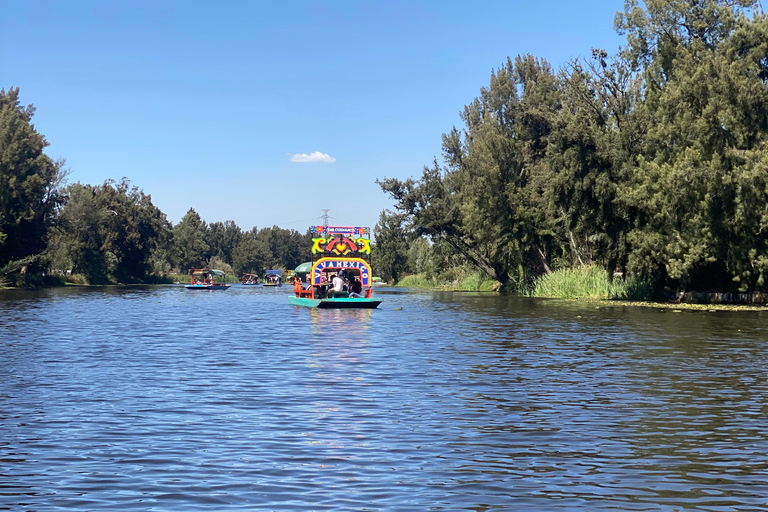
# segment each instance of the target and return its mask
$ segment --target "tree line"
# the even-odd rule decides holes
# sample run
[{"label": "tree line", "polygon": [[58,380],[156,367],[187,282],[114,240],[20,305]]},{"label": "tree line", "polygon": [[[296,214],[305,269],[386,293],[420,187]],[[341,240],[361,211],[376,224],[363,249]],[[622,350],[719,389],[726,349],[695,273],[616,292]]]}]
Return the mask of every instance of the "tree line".
[{"label": "tree line", "polygon": [[43,152],[48,143],[31,122],[35,111],[34,106],[21,106],[18,87],[0,91],[0,278],[11,283],[20,283],[45,275],[74,273],[83,276],[90,283],[145,283],[150,277],[174,272],[187,273],[190,269],[213,266],[238,274],[242,272],[262,274],[269,268],[292,269],[310,258],[311,234],[273,227],[244,231],[233,221],[206,223],[193,208],[175,226],[168,221],[165,214],[153,204],[151,198],[124,178],[119,182],[109,180],[100,185],[78,184],[65,185],[68,172],[63,161],[54,161]]},{"label": "tree line", "polygon": [[491,74],[490,83],[461,111],[462,126],[442,135],[443,160],[424,168],[420,179],[381,179],[378,184],[395,202],[395,212],[383,211],[376,233],[380,262],[392,278],[419,267],[468,262],[512,289],[526,287],[533,277],[571,266],[598,265],[610,274],[643,283],[657,294],[679,290],[748,292],[765,289],[768,268],[768,19],[756,0],[629,0],[615,18],[615,27],[627,42],[614,56],[600,49],[557,70],[544,59],[525,54],[509,60]]}]

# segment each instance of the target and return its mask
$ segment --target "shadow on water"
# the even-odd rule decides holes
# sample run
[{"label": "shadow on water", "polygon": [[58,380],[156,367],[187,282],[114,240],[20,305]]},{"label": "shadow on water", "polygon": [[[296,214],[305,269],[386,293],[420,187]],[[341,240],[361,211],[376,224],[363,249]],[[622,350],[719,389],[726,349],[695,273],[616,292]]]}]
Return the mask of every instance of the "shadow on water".
[{"label": "shadow on water", "polygon": [[289,290],[235,285],[225,292],[191,292],[179,286],[0,291],[0,510],[233,510],[256,509],[281,510],[765,510],[768,457],[765,313],[674,311],[482,294],[376,289],[383,302],[377,310],[319,310],[288,305]]}]

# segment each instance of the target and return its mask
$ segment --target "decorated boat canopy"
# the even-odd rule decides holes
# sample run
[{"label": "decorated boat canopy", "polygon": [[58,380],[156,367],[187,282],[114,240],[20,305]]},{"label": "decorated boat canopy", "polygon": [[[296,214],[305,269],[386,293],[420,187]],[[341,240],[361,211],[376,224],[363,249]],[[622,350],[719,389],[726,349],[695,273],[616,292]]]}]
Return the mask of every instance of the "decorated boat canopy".
[{"label": "decorated boat canopy", "polygon": [[310,231],[312,235],[313,244],[312,249],[313,254],[327,254],[332,257],[333,255],[340,256],[346,256],[352,254],[356,254],[361,255],[365,254],[370,255],[371,250],[370,243],[370,228],[366,227],[336,226],[311,226]]},{"label": "decorated boat canopy", "polygon": [[326,283],[322,283],[322,276],[324,271],[333,270],[347,270],[356,269],[359,271],[361,284],[363,286],[367,286],[371,285],[372,271],[370,265],[363,258],[341,258],[325,257],[317,260],[312,266],[311,280],[313,285],[319,286]]}]

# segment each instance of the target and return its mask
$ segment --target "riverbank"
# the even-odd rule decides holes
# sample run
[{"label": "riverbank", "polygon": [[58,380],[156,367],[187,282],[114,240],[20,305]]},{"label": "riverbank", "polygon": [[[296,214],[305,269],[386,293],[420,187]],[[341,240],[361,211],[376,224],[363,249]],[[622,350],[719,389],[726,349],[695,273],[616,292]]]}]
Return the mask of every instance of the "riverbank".
[{"label": "riverbank", "polygon": [[[680,294],[667,301],[650,300],[650,290],[641,283],[627,283],[621,276],[609,281],[605,271],[593,266],[571,269],[563,269],[541,277],[534,282],[530,289],[520,294],[528,297],[542,299],[562,300],[570,302],[593,303],[596,307],[605,306],[625,306],[663,309],[675,312],[688,311],[768,311],[768,304],[762,302],[758,303],[753,299],[762,299],[762,294],[747,295],[743,294],[704,294],[688,293]],[[480,272],[464,272],[457,275],[434,276],[429,278],[422,274],[407,276],[397,283],[396,287],[403,287],[445,291],[470,291],[491,292],[500,290],[500,283],[486,278]]]},{"label": "riverbank", "polygon": [[[58,275],[41,275],[31,274],[22,279],[18,279],[13,282],[6,280],[0,282],[0,289],[48,288],[75,286],[122,286],[172,284],[176,283],[175,278],[170,275],[162,276],[152,275],[146,276],[142,281],[120,282],[111,278],[106,279],[100,282],[90,282],[85,276],[80,274]],[[186,280],[189,281],[189,275]]]},{"label": "riverbank", "polygon": [[448,291],[477,291],[486,292],[497,291],[499,288],[499,283],[486,277],[480,272],[459,268],[457,269],[452,269],[441,274],[435,274],[428,276],[425,274],[416,274],[403,277],[395,286],[400,287],[428,289]]},{"label": "riverbank", "polygon": [[662,310],[667,310],[674,313],[679,313],[685,311],[704,311],[709,312],[732,311],[756,312],[757,311],[768,311],[768,305],[764,304],[709,304],[668,302],[629,300],[581,298],[579,299],[558,299],[542,298],[546,300],[558,300],[571,303],[590,304],[594,304],[595,308],[606,307],[631,307],[652,308]]}]

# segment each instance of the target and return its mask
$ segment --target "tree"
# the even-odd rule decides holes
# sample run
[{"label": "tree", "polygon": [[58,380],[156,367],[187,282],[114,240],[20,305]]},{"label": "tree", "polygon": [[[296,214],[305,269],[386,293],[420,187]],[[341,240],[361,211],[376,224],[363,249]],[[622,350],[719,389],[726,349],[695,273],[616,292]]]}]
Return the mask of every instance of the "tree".
[{"label": "tree", "polygon": [[152,255],[160,239],[170,228],[165,216],[151,201],[151,197],[134,187],[125,177],[119,184],[109,180],[99,186],[75,184],[66,189],[64,206],[53,233],[49,254],[50,266],[55,270],[69,270],[84,275],[92,283],[103,283],[115,279],[119,282],[141,282],[152,270]]},{"label": "tree", "polygon": [[224,222],[214,222],[209,224],[206,236],[206,242],[209,246],[207,258],[218,256],[228,264],[232,265],[232,252],[239,243],[242,237],[242,231],[238,225],[232,220],[228,220]]},{"label": "tree", "polygon": [[207,227],[205,222],[201,218],[194,209],[191,208],[178,224],[173,227],[173,239],[174,257],[178,268],[183,272],[202,267],[207,259],[207,254],[209,247],[205,240]]},{"label": "tree", "polygon": [[633,228],[626,237],[631,246],[628,270],[654,276],[658,285],[678,289],[753,291],[764,286],[768,260],[768,248],[764,231],[768,223],[765,149],[768,145],[768,91],[765,84],[768,77],[768,18],[756,12],[751,20],[746,18],[744,10],[757,4],[751,1],[696,0],[692,6],[675,1],[656,1],[643,11],[630,1],[617,23],[629,36],[628,54],[645,65],[646,93],[642,107],[649,119],[643,154],[630,174],[624,200],[636,213]]},{"label": "tree", "polygon": [[103,196],[99,196],[93,186],[76,183],[67,188],[65,192],[65,201],[53,239],[52,250],[57,256],[53,262],[54,267],[58,266],[58,270],[72,270],[73,273],[85,275],[91,284],[106,283],[112,269],[103,252],[106,230],[102,228],[107,222],[108,213]]},{"label": "tree", "polygon": [[233,270],[237,273],[254,273],[262,275],[268,269],[272,262],[272,255],[268,244],[263,238],[258,236],[258,230],[255,226],[251,231],[244,233],[239,243],[232,252],[233,262]]},{"label": "tree", "polygon": [[546,169],[544,162],[553,115],[560,106],[558,78],[545,61],[526,56],[508,62],[492,75],[490,87],[481,89],[481,95],[465,108],[461,116],[466,126],[462,132],[455,128],[443,137],[445,168],[435,162],[431,168],[425,168],[420,180],[384,179],[379,185],[395,199],[397,209],[411,225],[416,236],[426,236],[435,242],[446,242],[490,277],[507,285],[520,285],[520,274],[548,272],[551,253],[557,247],[553,223],[547,216],[542,191]]},{"label": "tree", "polygon": [[373,269],[385,280],[397,282],[407,267],[408,249],[405,230],[403,226],[403,216],[382,211],[374,232],[375,243],[371,253]]},{"label": "tree", "polygon": [[123,178],[118,184],[110,180],[96,189],[97,194],[104,196],[104,203],[107,210],[106,234],[103,249],[115,261],[112,273],[119,282],[142,281],[151,271],[151,255],[157,246],[160,235],[171,227],[165,216],[152,202],[151,197],[131,184],[127,178]]},{"label": "tree", "polygon": [[55,162],[42,151],[49,143],[36,131],[31,119],[35,111],[34,106],[21,107],[19,100],[19,89],[12,88],[7,91],[0,89],[0,268],[13,261],[40,255],[46,246],[48,230],[52,223],[60,202],[59,189],[66,175],[63,166],[63,161]]}]

